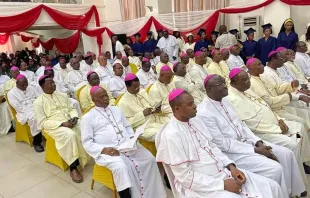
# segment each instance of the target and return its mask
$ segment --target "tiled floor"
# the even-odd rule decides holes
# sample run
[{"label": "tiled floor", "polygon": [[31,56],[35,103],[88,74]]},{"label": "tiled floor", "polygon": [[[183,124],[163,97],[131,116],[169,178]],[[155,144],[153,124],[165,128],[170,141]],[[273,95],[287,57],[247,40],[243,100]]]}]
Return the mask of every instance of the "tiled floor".
[{"label": "tiled floor", "polygon": [[[37,154],[27,143],[15,143],[15,133],[12,133],[6,136],[0,137],[0,198],[42,198],[40,197],[49,198],[112,198],[113,196],[112,191],[101,184],[95,182],[94,190],[90,189],[91,178],[92,174],[93,161],[83,170],[84,182],[80,184],[73,183],[68,172],[64,172],[57,167],[44,161],[44,153]],[[173,198],[171,191],[167,189],[168,198]],[[310,183],[307,187],[309,194],[310,192]],[[308,176],[308,180],[310,181],[310,176]]]},{"label": "tiled floor", "polygon": [[[113,196],[112,191],[101,184],[95,182],[94,190],[90,190],[91,179],[92,175],[93,161],[85,168],[83,172],[84,182],[79,184],[72,182],[68,171],[64,172],[57,167],[44,161],[45,153],[36,153],[32,147],[25,143],[15,142],[15,133],[13,133],[0,137],[0,198],[43,198],[104,198],[112,198]],[[171,191],[167,189],[168,197],[173,198]]]}]

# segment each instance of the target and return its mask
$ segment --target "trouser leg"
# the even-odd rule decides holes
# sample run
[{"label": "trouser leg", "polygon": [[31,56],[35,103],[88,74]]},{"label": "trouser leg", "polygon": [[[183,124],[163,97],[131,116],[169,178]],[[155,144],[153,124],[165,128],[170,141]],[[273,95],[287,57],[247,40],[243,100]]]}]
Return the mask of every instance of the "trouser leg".
[{"label": "trouser leg", "polygon": [[80,164],[78,159],[76,159],[70,166],[70,171],[73,171],[74,169],[78,169],[77,168]]},{"label": "trouser leg", "polygon": [[41,145],[42,139],[42,133],[41,132],[37,134],[38,135],[33,136],[33,145]]},{"label": "trouser leg", "polygon": [[130,191],[130,189],[128,188],[122,191],[117,192],[119,193],[120,198],[131,198]]}]

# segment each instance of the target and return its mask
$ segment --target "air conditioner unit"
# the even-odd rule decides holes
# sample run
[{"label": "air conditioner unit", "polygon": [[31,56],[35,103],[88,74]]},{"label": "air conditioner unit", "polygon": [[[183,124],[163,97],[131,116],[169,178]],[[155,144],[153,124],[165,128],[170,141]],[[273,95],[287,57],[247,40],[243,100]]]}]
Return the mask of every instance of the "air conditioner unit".
[{"label": "air conditioner unit", "polygon": [[241,33],[241,40],[246,40],[247,35],[244,32],[244,30],[246,30],[250,28],[251,27],[256,30],[254,39],[256,40],[261,37],[262,33],[261,32],[261,22],[262,24],[261,16],[257,16],[247,17],[239,16],[239,25]]}]

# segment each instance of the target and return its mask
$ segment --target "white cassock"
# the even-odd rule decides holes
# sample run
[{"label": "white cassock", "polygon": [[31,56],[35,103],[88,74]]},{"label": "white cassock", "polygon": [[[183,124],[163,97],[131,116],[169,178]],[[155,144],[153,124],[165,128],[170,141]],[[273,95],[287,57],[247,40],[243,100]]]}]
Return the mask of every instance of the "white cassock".
[{"label": "white cassock", "polygon": [[130,65],[126,66],[123,66],[123,77],[125,77],[128,73],[132,73]]},{"label": "white cassock", "polygon": [[301,69],[305,76],[310,77],[310,58],[308,54],[304,53],[296,52],[295,59],[295,61],[294,61]]},{"label": "white cassock", "polygon": [[[122,56],[127,56],[125,52],[124,48],[121,42],[120,41],[116,41],[115,48],[115,52],[121,51],[120,52],[122,53]],[[116,58],[116,53],[115,56]]]},{"label": "white cassock", "polygon": [[35,136],[41,132],[41,129],[37,120],[35,116],[33,103],[39,95],[39,94],[33,86],[29,85],[25,91],[20,90],[16,87],[12,88],[8,93],[8,98],[9,102],[11,105],[15,110],[17,114],[16,115],[17,120],[23,125],[26,123],[29,125],[32,136]]},{"label": "white cassock", "polygon": [[194,51],[195,46],[196,42],[192,43],[191,44],[189,43],[185,43],[183,46],[182,50],[185,54],[187,50],[188,49],[192,49]]},{"label": "white cassock", "polygon": [[33,85],[37,83],[37,80],[34,72],[28,70],[24,71],[21,71],[20,69],[20,74],[24,75],[27,79],[29,84],[32,84]]},{"label": "white cassock", "polygon": [[68,73],[65,81],[67,82],[69,90],[70,90],[72,96],[75,96],[75,93],[79,88],[88,83],[86,78],[86,74],[82,73],[82,71],[80,70],[73,70]]},{"label": "white cassock", "polygon": [[35,74],[37,77],[40,76],[44,75],[45,66],[40,66],[35,73]]},{"label": "white cassock", "polygon": [[159,40],[157,44],[157,47],[161,49],[164,52],[168,54],[170,62],[173,62],[173,56],[176,57],[178,56],[179,49],[178,45],[178,41],[177,40],[174,36],[170,35],[167,37],[169,38],[161,37]]},{"label": "white cassock", "polygon": [[286,61],[288,62],[284,63],[284,66],[289,69],[292,73],[294,79],[298,80],[300,84],[308,84],[308,86],[310,86],[306,76],[304,74],[299,66],[295,63],[291,61]]},{"label": "white cassock", "polygon": [[155,56],[152,60],[153,64],[150,65],[156,66],[160,61],[160,56]]},{"label": "white cassock", "polygon": [[166,65],[168,65],[171,69],[173,72],[173,64],[169,62],[168,63],[164,63],[160,61],[160,63],[159,61],[155,67],[156,67],[156,72],[158,77],[159,77],[161,68]]},{"label": "white cassock", "polygon": [[107,85],[107,86],[111,93],[114,98],[118,98],[121,94],[125,93],[126,89],[126,84],[125,86],[124,78],[119,76],[113,75],[113,78],[111,78],[108,84]]},{"label": "white cassock", "polygon": [[230,82],[230,80],[228,76],[229,74],[229,69],[225,61],[221,61],[220,63],[212,62],[209,66],[207,70],[208,74],[215,74],[219,75],[225,79],[226,84],[229,84]]},{"label": "white cassock", "polygon": [[201,101],[202,101],[205,96],[205,95],[200,89],[200,85],[195,84],[191,79],[188,73],[184,76],[185,77],[175,75],[172,82],[173,82],[176,88],[180,88],[187,91],[188,92],[194,97],[194,101],[197,106]]},{"label": "white cassock", "polygon": [[82,141],[83,146],[90,156],[95,159],[96,164],[103,166],[111,170],[114,179],[114,183],[118,191],[122,191],[128,188],[131,190],[131,197],[136,198],[140,197],[143,198],[165,198],[167,197],[155,159],[150,152],[138,143],[136,145],[137,149],[132,151],[122,152],[121,151],[120,156],[112,156],[101,153],[104,148],[111,147],[118,149],[119,145],[129,140],[135,133],[118,107],[109,106],[105,108],[99,107],[95,107],[83,116],[81,125]]},{"label": "white cassock", "polygon": [[[11,127],[11,122],[12,118],[9,106],[7,102],[8,101],[4,101],[6,102],[0,103],[0,136],[6,135]],[[8,76],[4,75],[0,75],[0,96],[3,97],[4,97],[4,89],[3,91],[4,83],[7,81],[11,79]]]},{"label": "white cassock", "polygon": [[72,67],[70,64],[70,62],[66,64],[66,68],[64,69],[61,68],[59,63],[58,63],[52,68],[55,70],[59,72],[62,70],[64,70],[68,72],[74,69]]},{"label": "white cassock", "polygon": [[[282,81],[287,82],[292,82],[294,80],[294,76],[291,70],[289,69],[291,68],[286,67],[285,63],[283,66],[275,70],[274,71],[273,69],[267,66],[265,67],[264,71],[265,71],[264,73],[268,73],[271,70],[273,70],[272,72],[276,72],[276,73]],[[270,70],[268,71],[266,72],[266,70]]]},{"label": "white cassock", "polygon": [[161,112],[165,115],[170,117],[172,113],[172,110],[169,104],[168,97],[169,93],[175,88],[174,83],[164,84],[157,80],[150,89],[149,94],[150,98],[154,101],[156,105],[160,103],[161,103]]},{"label": "white cassock", "polygon": [[85,62],[84,64],[81,64],[80,69],[82,73],[86,74],[90,71],[94,71],[96,67],[92,65],[90,65]]},{"label": "white cassock", "polygon": [[94,71],[97,73],[100,79],[100,82],[107,85],[111,78],[113,78],[114,73],[113,69],[111,65],[101,66],[99,65]]},{"label": "white cassock", "polygon": [[210,57],[206,57],[206,64],[203,65],[203,68],[206,72],[209,66],[213,61]]},{"label": "white cassock", "polygon": [[227,62],[229,69],[231,70],[235,68],[245,68],[245,64],[243,60],[240,56],[236,56],[232,54],[230,54],[228,59]]},{"label": "white cassock", "polygon": [[156,75],[152,69],[152,68],[148,71],[150,72],[146,72],[142,69],[138,69],[140,70],[136,73],[136,75],[138,78],[140,82],[140,85],[145,89],[156,82],[157,78]]},{"label": "white cassock", "polygon": [[195,83],[196,86],[198,86],[201,92],[205,93],[205,89],[203,83],[208,74],[203,68],[203,67],[195,63],[196,64],[193,64],[189,72],[191,80]]},{"label": "white cassock", "polygon": [[7,92],[9,91],[14,87],[16,86],[16,79],[12,78],[6,81],[5,82],[3,86],[4,95],[5,94],[9,93]]},{"label": "white cassock", "polygon": [[129,59],[129,63],[135,64],[137,68],[141,68],[142,64],[139,58],[140,57],[134,56],[129,56],[128,59]]},{"label": "white cassock", "polygon": [[64,84],[65,87],[68,88],[67,81],[66,83],[66,78],[68,73],[73,70],[71,66],[70,67],[69,69],[68,67],[64,69],[60,68],[60,65],[59,68],[55,68],[55,67],[53,68],[56,74],[56,71],[59,75],[58,74],[58,79],[57,79],[60,83]]},{"label": "white cassock", "polygon": [[[297,138],[296,132],[300,132],[300,134],[306,133],[304,129],[303,125],[297,122],[289,121],[283,119],[288,126],[289,130],[287,134],[283,134],[278,122],[281,118],[277,116],[277,114],[273,113],[269,106],[265,101],[258,97],[255,93],[250,90],[245,91],[243,93],[232,87],[229,87],[229,95],[228,97],[241,120],[259,137],[274,144],[288,148],[294,152],[296,158],[303,178],[305,183],[308,183],[306,177],[305,173],[303,169],[302,163],[310,160],[309,155],[309,143],[304,139]],[[285,168],[283,170],[290,170],[290,168]],[[286,165],[282,163],[284,167]],[[289,182],[286,183],[289,185]]]},{"label": "white cassock", "polygon": [[242,170],[246,177],[246,182],[242,187],[242,192],[239,194],[232,193],[224,190],[224,180],[232,178],[230,171],[224,167],[234,162],[221,152],[221,150],[212,142],[212,138],[209,131],[200,118],[196,117],[189,120],[189,122],[182,122],[178,120],[173,116],[168,124],[163,126],[156,139],[157,150],[157,154],[156,158],[157,162],[162,162],[170,167],[174,176],[174,185],[181,198],[244,198],[248,197],[269,198],[276,197],[280,198],[289,197],[285,189],[284,193],[277,182],[268,178],[249,172]]}]

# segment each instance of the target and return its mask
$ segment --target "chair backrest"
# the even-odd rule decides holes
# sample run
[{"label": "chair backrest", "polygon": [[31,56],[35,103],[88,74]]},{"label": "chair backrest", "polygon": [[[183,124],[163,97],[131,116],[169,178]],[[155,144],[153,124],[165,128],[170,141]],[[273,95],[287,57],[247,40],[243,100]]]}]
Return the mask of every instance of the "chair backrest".
[{"label": "chair backrest", "polygon": [[[169,165],[168,165],[163,162],[162,163],[162,164],[165,170],[165,172],[167,175],[171,188],[172,192],[174,196],[174,198],[182,198],[178,192],[177,191],[174,184],[175,177]],[[158,151],[158,146],[159,148],[162,132],[163,130],[161,130],[157,133],[155,141],[156,148]],[[162,128],[163,129],[166,127],[166,123]]]},{"label": "chair backrest", "polygon": [[95,105],[93,105],[91,106],[84,111],[83,114],[84,115],[89,112],[92,108],[94,108]]},{"label": "chair backrest", "polygon": [[76,97],[79,103],[80,103],[80,92],[81,92],[83,88],[85,88],[86,85],[84,85],[79,88],[78,89],[76,92]]},{"label": "chair backrest", "polygon": [[124,93],[120,95],[115,101],[115,106],[117,106],[117,105],[124,94]]},{"label": "chair backrest", "polygon": [[151,84],[146,88],[146,91],[148,94],[153,84]]},{"label": "chair backrest", "polygon": [[130,66],[131,70],[132,73],[136,74],[138,71],[137,66],[136,65],[131,63],[129,66]]}]

